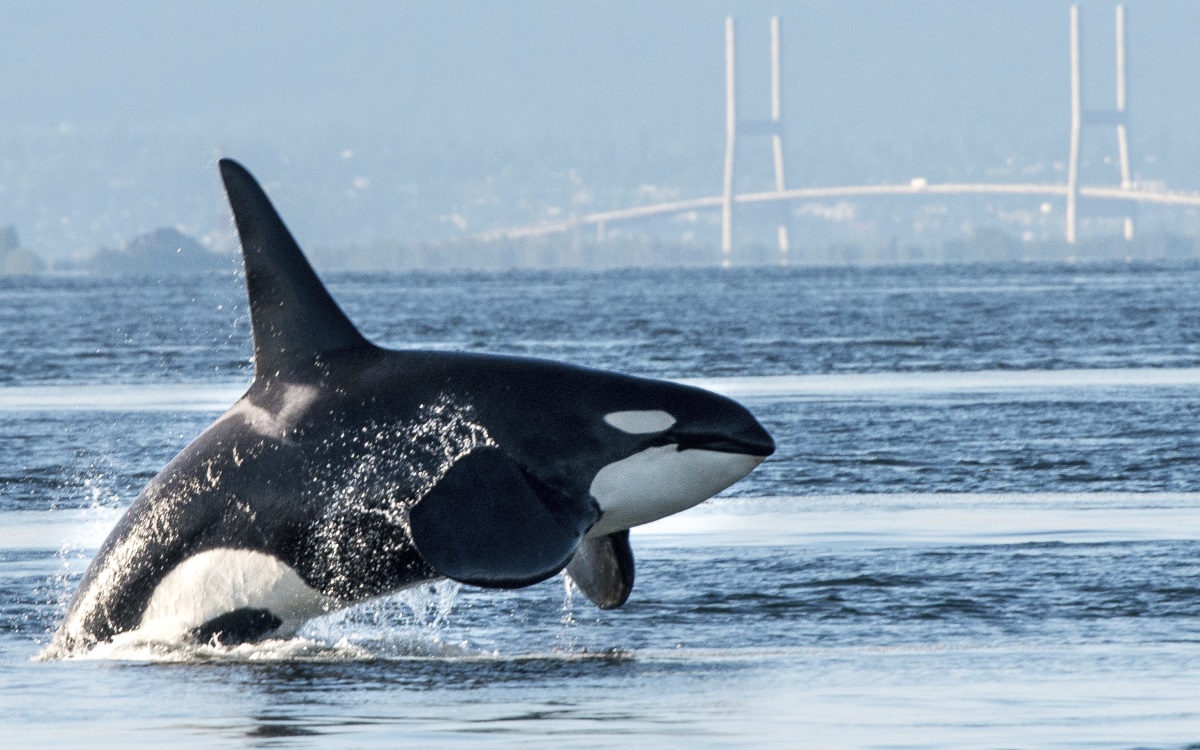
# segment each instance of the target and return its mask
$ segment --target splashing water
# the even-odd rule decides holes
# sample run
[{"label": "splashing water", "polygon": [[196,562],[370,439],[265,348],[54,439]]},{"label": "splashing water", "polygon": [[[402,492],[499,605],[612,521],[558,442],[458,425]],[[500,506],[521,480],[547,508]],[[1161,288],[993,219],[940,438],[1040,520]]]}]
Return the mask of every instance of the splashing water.
[{"label": "splashing water", "polygon": [[442,637],[452,614],[454,601],[462,585],[452,581],[441,581],[414,587],[391,596],[375,599],[311,621],[294,637],[226,646],[215,643],[156,640],[138,632],[123,633],[88,650],[64,655],[44,650],[36,659],[102,660],[173,663],[241,662],[343,662],[400,659],[449,658],[479,656],[482,652],[469,650],[466,645],[445,643]]},{"label": "splashing water", "polygon": [[[343,433],[336,442],[325,446],[326,453],[351,455],[350,462],[335,464],[318,454],[312,482],[319,494],[330,499],[309,541],[311,557],[322,564],[312,572],[320,589],[344,601],[355,601],[386,593],[385,581],[363,575],[378,568],[378,561],[389,556],[403,556],[412,546],[408,517],[411,507],[424,496],[457,461],[479,447],[495,445],[485,429],[474,420],[472,410],[444,396],[422,409],[414,421],[391,425],[371,423]],[[364,529],[379,529],[381,533],[364,533]],[[323,467],[333,467],[332,472],[323,472]]]},{"label": "splashing water", "polygon": [[96,471],[90,471],[83,479],[83,488],[88,502],[87,507],[94,509],[110,509],[122,505],[122,499],[115,487],[111,476],[107,473]]},{"label": "splashing water", "polygon": [[462,587],[456,581],[443,580],[419,585],[390,596],[374,599],[313,620],[302,628],[297,637],[326,641],[346,641],[362,645],[377,654],[404,655],[435,654],[457,649],[445,643],[443,637],[449,624],[455,600]]}]

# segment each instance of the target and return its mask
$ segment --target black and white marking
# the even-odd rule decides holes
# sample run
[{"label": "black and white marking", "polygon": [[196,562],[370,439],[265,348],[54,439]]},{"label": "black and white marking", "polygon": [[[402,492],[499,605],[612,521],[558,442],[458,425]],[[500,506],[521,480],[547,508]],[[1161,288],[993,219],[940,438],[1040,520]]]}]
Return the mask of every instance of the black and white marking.
[{"label": "black and white marking", "polygon": [[88,568],[50,651],[65,656],[117,637],[226,644],[288,636],[309,619],[349,604],[442,577],[487,587],[520,587],[544,580],[565,568],[589,598],[603,608],[621,606],[635,580],[627,529],[696,505],[744,476],[775,449],[773,441],[748,411],[730,399],[701,389],[536,359],[459,353],[386,350],[367,341],[334,303],[256,181],[237,163],[224,159],[220,165],[242,243],[254,338],[255,377],[246,394],[150,481],[118,524]]}]

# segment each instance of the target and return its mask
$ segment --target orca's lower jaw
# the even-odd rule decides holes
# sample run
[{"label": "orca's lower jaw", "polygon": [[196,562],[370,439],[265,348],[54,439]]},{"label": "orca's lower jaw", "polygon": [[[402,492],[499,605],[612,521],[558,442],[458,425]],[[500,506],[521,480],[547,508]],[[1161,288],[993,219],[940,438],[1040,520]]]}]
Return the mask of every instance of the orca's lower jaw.
[{"label": "orca's lower jaw", "polygon": [[602,517],[588,530],[587,537],[602,536],[654,521],[695,506],[743,478],[771,453],[760,446],[743,446],[741,452],[735,452],[736,444],[719,443],[711,448],[691,448],[677,442],[647,448],[622,460],[606,465],[597,474],[590,485],[590,493],[600,506]]}]

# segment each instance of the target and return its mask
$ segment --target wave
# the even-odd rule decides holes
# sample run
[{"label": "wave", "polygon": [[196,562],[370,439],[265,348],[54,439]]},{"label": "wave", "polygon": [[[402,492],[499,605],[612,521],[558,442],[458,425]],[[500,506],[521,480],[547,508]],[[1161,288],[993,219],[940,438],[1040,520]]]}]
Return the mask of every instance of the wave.
[{"label": "wave", "polygon": [[[118,637],[114,642],[102,644],[86,653],[68,657],[66,661],[90,661],[177,664],[256,664],[289,663],[343,664],[388,662],[413,665],[446,666],[564,665],[593,663],[607,665],[635,662],[649,665],[743,663],[773,662],[803,659],[831,659],[870,656],[1001,654],[1074,653],[1080,649],[1080,643],[1050,638],[1011,643],[946,642],[855,645],[751,646],[721,647],[628,648],[616,647],[593,651],[583,647],[507,652],[432,641],[408,640],[399,637],[371,642],[359,642],[346,638],[331,642],[299,637],[226,647],[192,644],[141,642]],[[1157,651],[1194,644],[1122,643],[1125,651]]]},{"label": "wave", "polygon": [[27,411],[105,411],[124,412],[147,411],[199,411],[222,412],[241,397],[248,387],[246,383],[228,384],[152,384],[79,384],[0,387],[0,412]]},{"label": "wave", "polygon": [[801,396],[969,393],[994,393],[1032,391],[1067,392],[1102,389],[1133,389],[1200,386],[1200,368],[1124,368],[1114,369],[1026,370],[1022,371],[999,370],[983,371],[828,374],[780,376],[743,376],[715,378],[690,378],[676,381],[714,391],[735,398],[771,398]]},{"label": "wave", "polygon": [[[1071,392],[1085,390],[1200,387],[1200,368],[1118,368],[1112,369],[1020,370],[902,372],[677,378],[674,382],[696,386],[737,398],[773,398],[797,396],[980,393],[1036,391]],[[248,386],[247,382],[220,383],[73,384],[0,387],[0,412],[27,411],[179,411],[222,412],[241,397]]]},{"label": "wave", "polygon": [[507,664],[600,662],[610,664],[634,659],[635,652],[616,648],[596,651],[582,647],[508,653],[500,650],[472,646],[465,642],[449,643],[432,634],[394,632],[363,640],[346,636],[333,640],[301,635],[286,639],[273,639],[231,646],[212,644],[147,639],[132,633],[123,633],[86,651],[63,655],[48,648],[34,658],[39,661],[104,661],[179,664],[310,663],[393,662],[437,664]]},{"label": "wave", "polygon": [[40,511],[30,510],[0,511],[0,551],[15,550],[96,550],[110,532],[124,512],[124,508],[95,507],[78,509],[61,509]]},{"label": "wave", "polygon": [[[717,498],[683,512],[631,530],[639,548],[730,546],[851,545],[870,546],[936,543],[951,545],[1055,543],[1087,543],[1200,540],[1200,493],[1169,493],[1102,492],[1098,493],[993,493],[864,494]],[[0,512],[0,550],[95,550],[119,518],[124,509],[97,509]]]},{"label": "wave", "polygon": [[631,530],[639,549],[718,546],[831,546],[884,547],[918,545],[956,546],[1200,541],[1200,493],[1113,493],[935,494],[878,494],[721,499]]}]

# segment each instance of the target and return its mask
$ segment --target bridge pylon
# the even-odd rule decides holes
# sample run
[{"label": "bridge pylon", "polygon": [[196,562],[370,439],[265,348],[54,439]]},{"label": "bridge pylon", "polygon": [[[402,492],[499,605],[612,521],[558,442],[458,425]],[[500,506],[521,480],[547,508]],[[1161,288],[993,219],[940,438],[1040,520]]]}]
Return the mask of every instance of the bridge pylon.
[{"label": "bridge pylon", "polygon": [[[748,134],[769,135],[771,140],[776,192],[783,192],[786,188],[783,154],[782,118],[780,20],[777,15],[770,19],[770,33],[771,111],[769,120],[739,121],[737,117],[735,31],[734,17],[728,16],[725,23],[726,129],[724,172],[722,200],[722,267],[731,266],[733,205],[735,201],[734,182],[738,132],[740,128]],[[776,227],[780,266],[788,266],[790,244],[787,222],[783,221]]]},{"label": "bridge pylon", "polygon": [[[1116,126],[1118,153],[1122,190],[1132,190],[1133,184],[1130,164],[1127,86],[1126,28],[1125,6],[1119,3],[1115,9],[1115,45],[1116,91],[1115,108],[1110,110],[1083,110],[1082,103],[1080,38],[1080,18],[1078,5],[1070,6],[1070,47],[1071,117],[1066,219],[1066,241],[1073,245],[1077,239],[1077,207],[1079,192],[1079,167],[1081,134],[1084,125]],[[1133,217],[1127,213],[1123,223],[1124,240],[1133,240]]]}]

